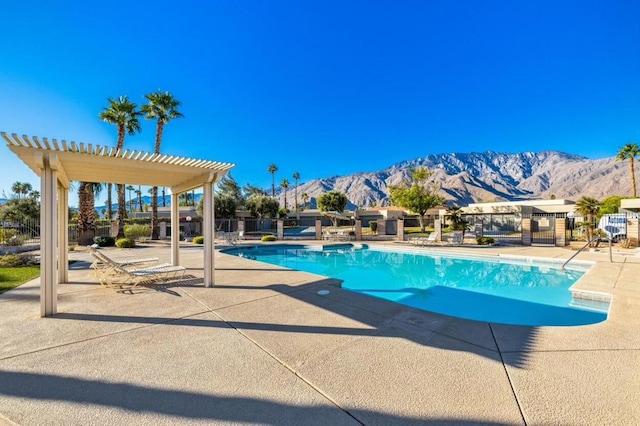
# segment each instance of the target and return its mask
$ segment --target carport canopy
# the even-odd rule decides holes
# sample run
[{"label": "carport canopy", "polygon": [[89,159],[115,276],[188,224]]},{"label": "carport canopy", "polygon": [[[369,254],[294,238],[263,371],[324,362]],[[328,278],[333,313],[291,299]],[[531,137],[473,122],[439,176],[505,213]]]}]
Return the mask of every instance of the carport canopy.
[{"label": "carport canopy", "polygon": [[[41,178],[41,228],[40,232],[41,246],[41,317],[57,314],[57,283],[68,283],[68,192],[72,181],[167,187],[171,189],[171,225],[173,230],[179,229],[178,194],[203,186],[203,233],[206,237],[204,241],[204,285],[211,288],[214,284],[214,215],[213,186],[235,165],[227,163],[131,150],[117,150],[111,147],[52,139],[23,136],[1,132],[10,150]],[[174,265],[179,265],[179,232],[171,232],[171,260]]]}]

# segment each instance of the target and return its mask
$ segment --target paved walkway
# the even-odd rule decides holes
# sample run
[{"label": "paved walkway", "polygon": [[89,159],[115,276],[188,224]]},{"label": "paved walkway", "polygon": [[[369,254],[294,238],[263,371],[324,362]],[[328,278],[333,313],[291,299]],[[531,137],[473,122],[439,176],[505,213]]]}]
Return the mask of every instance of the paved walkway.
[{"label": "paved walkway", "polygon": [[[421,311],[340,290],[333,280],[216,253],[216,288],[202,288],[202,248],[182,246],[181,261],[196,279],[179,286],[158,286],[122,293],[100,287],[90,273],[88,252],[71,252],[70,283],[59,286],[59,315],[39,319],[39,279],[0,296],[0,423],[32,425],[105,424],[255,424],[388,425],[392,424],[551,425],[640,425],[640,257],[616,255],[610,264],[606,252],[581,254],[579,258],[598,262],[583,279],[582,288],[610,292],[615,296],[608,321],[583,327],[519,327],[468,321]],[[563,248],[510,248],[466,249],[473,252],[568,258],[571,252]],[[169,247],[157,245],[131,250],[137,256],[155,255],[168,262]],[[106,249],[113,257],[123,252],[118,249]],[[324,297],[317,294],[321,288],[331,292]]]}]

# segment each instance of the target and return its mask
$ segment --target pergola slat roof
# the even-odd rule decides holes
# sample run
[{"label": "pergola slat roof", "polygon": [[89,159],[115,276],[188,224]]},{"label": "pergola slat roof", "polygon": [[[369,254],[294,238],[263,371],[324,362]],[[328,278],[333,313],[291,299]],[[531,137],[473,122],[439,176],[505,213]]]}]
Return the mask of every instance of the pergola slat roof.
[{"label": "pergola slat roof", "polygon": [[218,174],[218,179],[234,166],[234,164],[163,154],[127,149],[123,151],[110,147],[90,144],[52,140],[45,138],[22,136],[0,132],[10,150],[16,154],[29,168],[39,175],[41,170],[35,155],[35,151],[46,151],[56,155],[69,181],[102,182],[118,184],[130,184],[150,186],[179,187],[185,191],[183,183],[191,181],[195,178],[214,172]]},{"label": "pergola slat roof", "polygon": [[[41,187],[41,316],[55,315],[57,311],[57,284],[68,281],[68,225],[68,194],[71,181],[171,187],[171,230],[179,230],[178,194],[203,186],[203,233],[206,237],[203,249],[204,265],[204,287],[214,286],[214,243],[215,219],[213,193],[214,184],[235,165],[227,163],[181,157],[127,149],[123,151],[104,146],[81,143],[43,139],[0,132],[10,150],[41,178]],[[173,265],[179,265],[179,232],[171,232],[171,260]]]}]

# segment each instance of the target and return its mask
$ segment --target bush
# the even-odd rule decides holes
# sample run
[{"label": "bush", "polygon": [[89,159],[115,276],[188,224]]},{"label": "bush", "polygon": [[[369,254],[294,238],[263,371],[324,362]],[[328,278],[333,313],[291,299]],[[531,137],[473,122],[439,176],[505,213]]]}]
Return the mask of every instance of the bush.
[{"label": "bush", "polygon": [[114,238],[110,236],[97,236],[95,237],[94,238],[94,243],[101,247],[115,246],[115,238]]},{"label": "bush", "polygon": [[277,240],[277,238],[273,235],[264,235],[261,239],[262,242],[272,242]]},{"label": "bush", "polygon": [[122,248],[131,248],[135,247],[135,240],[128,238],[121,238],[123,239],[118,239],[115,243],[117,247]]},{"label": "bush", "polygon": [[150,226],[146,225],[136,224],[131,225],[126,225],[124,231],[126,238],[134,240],[138,240],[138,239],[143,241],[151,237],[151,233]]},{"label": "bush", "polygon": [[24,254],[20,255],[10,254],[6,254],[8,255],[0,256],[0,267],[18,267],[31,265],[35,264],[33,255]]},{"label": "bush", "polygon": [[373,232],[377,232],[377,221],[371,221],[369,224],[370,230]]},{"label": "bush", "polygon": [[17,230],[13,229],[9,229],[1,228],[0,231],[0,243],[6,242],[17,235]]},{"label": "bush", "polygon": [[193,238],[193,243],[196,244],[203,244],[204,241],[204,237],[202,236],[197,236]]},{"label": "bush", "polygon": [[15,235],[6,240],[5,244],[8,246],[22,246],[24,242],[30,238],[28,235],[22,234],[20,235]]},{"label": "bush", "polygon": [[495,242],[494,238],[488,237],[477,237],[476,240],[478,245],[491,245],[495,243]]}]

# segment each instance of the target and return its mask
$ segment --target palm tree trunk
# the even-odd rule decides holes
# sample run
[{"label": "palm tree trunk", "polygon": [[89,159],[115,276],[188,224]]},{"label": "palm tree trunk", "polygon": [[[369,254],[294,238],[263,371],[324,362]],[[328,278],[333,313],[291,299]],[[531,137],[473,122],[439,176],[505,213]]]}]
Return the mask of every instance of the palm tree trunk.
[{"label": "palm tree trunk", "polygon": [[152,196],[151,229],[151,240],[159,240],[158,219],[158,187],[153,186],[152,189]]},{"label": "palm tree trunk", "polygon": [[[118,229],[117,238],[124,238],[124,221],[126,214],[125,186],[122,184],[117,184],[117,196],[118,202],[117,217]],[[124,140],[125,136],[125,126],[124,122],[120,122],[122,123],[118,123],[118,139],[116,149],[119,150],[123,149]]]},{"label": "palm tree trunk", "polygon": [[118,206],[118,211],[117,215],[118,225],[118,229],[117,238],[125,238],[124,231],[124,220],[126,216],[126,205],[125,192],[125,188],[123,184],[117,184]]},{"label": "palm tree trunk", "polygon": [[[153,186],[152,191],[151,210],[152,210],[151,219],[151,240],[159,240],[158,217],[158,188]],[[158,119],[157,123],[156,136],[155,140],[154,153],[159,154],[160,150],[162,138],[164,122]],[[164,187],[163,189],[163,207],[165,206]]]},{"label": "palm tree trunk", "polygon": [[108,182],[107,187],[107,220],[111,220],[113,215],[112,202],[112,184]]},{"label": "palm tree trunk", "polygon": [[79,188],[79,196],[78,229],[78,243],[82,245],[88,245],[93,243],[93,239],[95,236],[96,225],[95,224],[96,217],[95,212],[95,204],[93,187],[91,183],[81,182]]},{"label": "palm tree trunk", "polygon": [[631,181],[632,185],[632,190],[633,198],[637,198],[636,185],[634,169],[634,156],[630,156],[629,160]]}]

